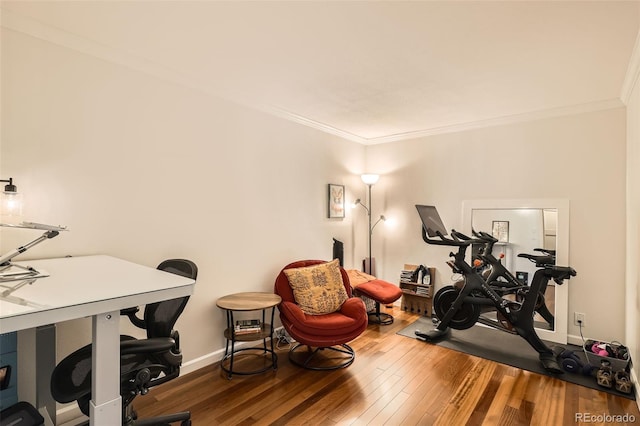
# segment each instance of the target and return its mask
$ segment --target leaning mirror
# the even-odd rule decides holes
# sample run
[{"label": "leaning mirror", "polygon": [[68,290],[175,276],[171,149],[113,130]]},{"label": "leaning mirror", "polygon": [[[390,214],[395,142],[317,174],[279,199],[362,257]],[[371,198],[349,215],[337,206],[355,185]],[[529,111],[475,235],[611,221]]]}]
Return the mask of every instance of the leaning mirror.
[{"label": "leaning mirror", "polygon": [[[494,247],[494,256],[503,255],[502,262],[518,279],[529,284],[537,268],[529,260],[517,257],[518,253],[543,254],[534,249],[555,250],[556,264],[568,266],[569,201],[561,199],[521,199],[517,200],[471,200],[463,202],[463,231],[470,236],[472,230],[487,232],[500,240]],[[542,339],[564,344],[567,340],[568,297],[567,282],[562,285],[549,284],[545,292],[545,303],[549,312],[546,319],[538,314],[534,317],[537,333]]]}]

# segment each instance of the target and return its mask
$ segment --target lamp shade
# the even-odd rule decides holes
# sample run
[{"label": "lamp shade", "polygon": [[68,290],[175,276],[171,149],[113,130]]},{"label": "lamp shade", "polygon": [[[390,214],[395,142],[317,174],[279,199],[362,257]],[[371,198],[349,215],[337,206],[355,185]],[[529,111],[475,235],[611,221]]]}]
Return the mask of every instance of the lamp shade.
[{"label": "lamp shade", "polygon": [[0,195],[0,214],[3,218],[16,216],[20,216],[22,213],[22,196],[17,191],[17,187],[13,183],[13,179],[9,178],[8,180],[0,180],[0,182],[5,182],[8,184],[4,186],[4,191]]},{"label": "lamp shade", "polygon": [[379,175],[377,174],[363,174],[362,173],[361,178],[364,183],[368,185],[373,185],[377,183],[379,179]]},{"label": "lamp shade", "polygon": [[1,200],[0,207],[0,214],[4,219],[8,216],[20,216],[22,213],[22,197],[20,193],[14,192],[2,192],[0,195]]}]

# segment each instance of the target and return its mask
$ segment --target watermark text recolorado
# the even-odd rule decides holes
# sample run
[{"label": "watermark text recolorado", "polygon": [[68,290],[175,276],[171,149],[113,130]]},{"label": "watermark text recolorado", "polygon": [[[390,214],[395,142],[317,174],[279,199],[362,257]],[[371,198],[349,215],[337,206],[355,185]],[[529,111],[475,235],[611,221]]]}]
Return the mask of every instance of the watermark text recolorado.
[{"label": "watermark text recolorado", "polygon": [[575,422],[590,423],[636,423],[636,417],[632,414],[604,414],[582,413],[575,413]]}]

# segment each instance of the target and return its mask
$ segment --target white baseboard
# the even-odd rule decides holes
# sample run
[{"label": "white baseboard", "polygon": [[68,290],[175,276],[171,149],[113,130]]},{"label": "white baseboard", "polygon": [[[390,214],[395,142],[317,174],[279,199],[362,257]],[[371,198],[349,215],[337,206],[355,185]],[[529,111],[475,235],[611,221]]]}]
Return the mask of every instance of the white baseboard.
[{"label": "white baseboard", "polygon": [[88,420],[88,417],[83,414],[77,404],[78,403],[73,402],[65,405],[57,409],[56,414],[56,424],[62,426],[75,426]]},{"label": "white baseboard", "polygon": [[[193,372],[202,368],[220,361],[225,353],[224,348],[210,353],[184,363],[181,368],[181,375],[185,375]],[[249,342],[243,342],[244,347]],[[235,346],[237,347],[241,347],[241,343]]]},{"label": "white baseboard", "polygon": [[[181,375],[189,374],[202,368],[218,362],[224,357],[225,349],[221,348],[219,350],[209,353],[197,358],[183,363],[181,370]],[[246,342],[240,342],[235,344],[235,349],[241,349],[247,347],[255,346],[256,341],[250,341]],[[284,328],[281,326],[274,329],[274,335],[276,335],[279,330]]]},{"label": "white baseboard", "polygon": [[582,337],[581,336],[571,335],[567,335],[567,342],[570,344],[576,345],[582,347],[583,343]]}]

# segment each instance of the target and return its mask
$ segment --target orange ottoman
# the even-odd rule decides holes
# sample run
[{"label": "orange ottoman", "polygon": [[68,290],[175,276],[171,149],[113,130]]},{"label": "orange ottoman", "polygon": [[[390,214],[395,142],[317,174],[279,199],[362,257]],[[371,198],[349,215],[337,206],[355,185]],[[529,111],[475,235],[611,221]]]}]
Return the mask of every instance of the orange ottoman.
[{"label": "orange ottoman", "polygon": [[392,315],[380,312],[380,304],[391,304],[400,298],[402,294],[402,290],[397,286],[389,282],[375,278],[362,272],[349,269],[348,273],[355,295],[367,297],[375,302],[375,312],[369,312],[369,322],[386,325],[393,323],[394,319]]}]

